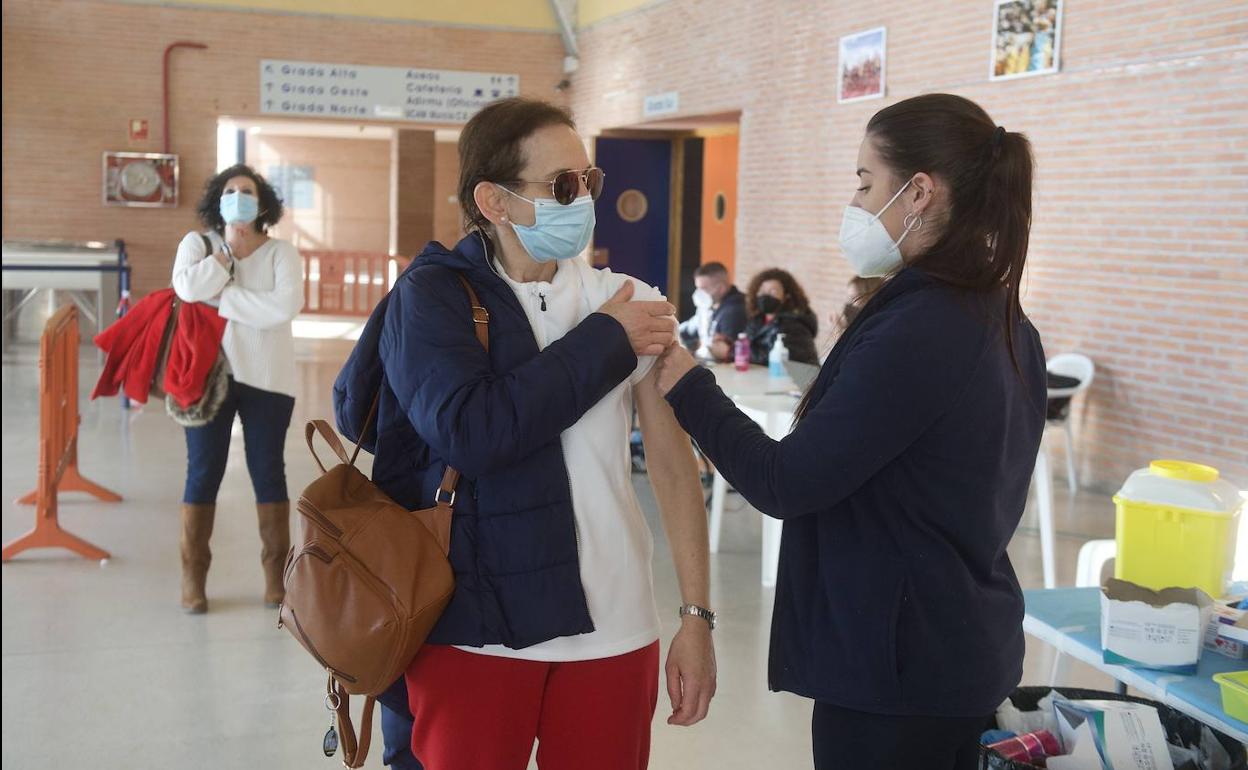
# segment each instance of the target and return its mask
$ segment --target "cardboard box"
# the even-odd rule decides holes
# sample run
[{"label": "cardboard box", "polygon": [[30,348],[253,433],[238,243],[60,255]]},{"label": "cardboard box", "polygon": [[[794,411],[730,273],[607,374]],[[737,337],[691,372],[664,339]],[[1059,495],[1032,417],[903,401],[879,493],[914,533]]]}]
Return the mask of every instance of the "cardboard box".
[{"label": "cardboard box", "polygon": [[1206,649],[1237,660],[1248,659],[1248,611],[1232,606],[1233,602],[1223,601],[1214,604],[1203,642]]},{"label": "cardboard box", "polygon": [[1101,632],[1104,663],[1161,670],[1188,675],[1196,672],[1205,637],[1214,609],[1214,602],[1205,592],[1194,588],[1168,588],[1161,591],[1154,591],[1123,580],[1109,579],[1103,587],[1101,597]]},{"label": "cardboard box", "polygon": [[1066,756],[1047,758],[1047,767],[1051,770],[1135,770],[1139,768],[1151,768],[1155,770],[1174,770],[1158,711],[1153,706],[1122,701],[1056,701],[1054,706]]},{"label": "cardboard box", "polygon": [[1204,638],[1204,648],[1238,660],[1248,659],[1248,612],[1220,602],[1215,604]]},{"label": "cardboard box", "polygon": [[1232,659],[1239,660],[1248,659],[1248,644],[1219,635],[1215,641],[1212,651]]}]

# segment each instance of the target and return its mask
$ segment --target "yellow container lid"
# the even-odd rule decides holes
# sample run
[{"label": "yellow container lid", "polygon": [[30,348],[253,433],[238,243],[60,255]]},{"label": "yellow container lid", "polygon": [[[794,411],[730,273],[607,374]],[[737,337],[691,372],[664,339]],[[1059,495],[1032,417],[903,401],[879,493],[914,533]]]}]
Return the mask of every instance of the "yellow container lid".
[{"label": "yellow container lid", "polygon": [[1148,467],[1133,472],[1114,498],[1115,502],[1144,503],[1231,516],[1239,509],[1243,501],[1236,486],[1221,478],[1218,470],[1211,466],[1183,460],[1163,459],[1152,461]]},{"label": "yellow container lid", "polygon": [[1176,460],[1155,460],[1150,463],[1149,469],[1153,474],[1169,479],[1208,483],[1218,481],[1220,474],[1218,470],[1210,466],[1191,462]]}]

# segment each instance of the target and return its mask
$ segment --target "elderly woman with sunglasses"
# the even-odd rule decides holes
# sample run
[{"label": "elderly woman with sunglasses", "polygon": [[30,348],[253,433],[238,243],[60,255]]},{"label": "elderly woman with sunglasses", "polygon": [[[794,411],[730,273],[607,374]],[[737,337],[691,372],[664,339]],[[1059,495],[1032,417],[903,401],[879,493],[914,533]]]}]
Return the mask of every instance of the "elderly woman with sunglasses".
[{"label": "elderly woman with sunglasses", "polygon": [[[433,242],[398,281],[386,304],[375,312],[335,389],[339,423],[347,435],[360,435],[375,394],[380,392],[373,478],[393,499],[412,509],[429,508],[447,465],[462,471],[449,548],[457,585],[449,606],[401,681],[382,700],[388,764],[430,770],[525,770],[536,740],[538,767],[637,770],[647,767],[651,725],[658,694],[660,629],[651,570],[653,539],[630,479],[629,432],[635,403],[680,589],[679,630],[670,644],[665,679],[673,708],[668,724],[691,725],[705,717],[715,686],[705,513],[692,446],[655,387],[655,357],[674,341],[673,308],[651,287],[579,260],[592,234],[604,173],[591,165],[570,116],[562,109],[539,101],[511,98],[488,106],[466,125],[459,144],[461,202],[469,234],[451,250]],[[488,313],[488,350],[475,337],[473,312],[464,278]]]}]

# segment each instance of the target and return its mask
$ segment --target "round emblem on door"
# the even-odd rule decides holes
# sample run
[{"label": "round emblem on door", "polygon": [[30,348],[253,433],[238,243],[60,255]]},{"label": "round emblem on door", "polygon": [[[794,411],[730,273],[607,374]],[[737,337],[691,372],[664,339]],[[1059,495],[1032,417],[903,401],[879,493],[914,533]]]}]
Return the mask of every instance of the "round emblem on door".
[{"label": "round emblem on door", "polygon": [[636,189],[628,189],[621,193],[617,199],[616,210],[621,219],[629,223],[636,223],[643,219],[648,211],[648,200],[644,193]]}]

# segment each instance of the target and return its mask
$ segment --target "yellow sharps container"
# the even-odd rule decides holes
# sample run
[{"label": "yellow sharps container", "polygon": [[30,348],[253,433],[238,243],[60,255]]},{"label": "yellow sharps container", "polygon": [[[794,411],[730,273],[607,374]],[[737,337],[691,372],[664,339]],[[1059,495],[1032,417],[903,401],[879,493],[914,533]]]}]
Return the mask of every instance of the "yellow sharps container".
[{"label": "yellow sharps container", "polygon": [[1209,466],[1174,460],[1159,460],[1132,474],[1115,497],[1117,554],[1115,564],[1115,577],[1157,590],[1169,587],[1199,587],[1214,598],[1221,597],[1230,584],[1242,499],[1237,487],[1219,478],[1218,470]]}]

